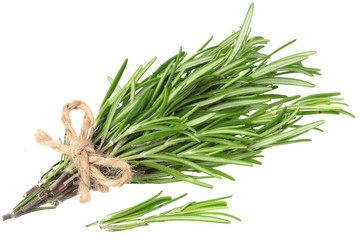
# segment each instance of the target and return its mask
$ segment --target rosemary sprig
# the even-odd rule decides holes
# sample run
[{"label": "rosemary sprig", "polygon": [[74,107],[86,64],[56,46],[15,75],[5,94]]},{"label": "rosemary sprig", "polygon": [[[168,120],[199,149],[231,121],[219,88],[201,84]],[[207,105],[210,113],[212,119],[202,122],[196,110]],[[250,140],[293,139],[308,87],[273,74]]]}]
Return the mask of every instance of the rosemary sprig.
[{"label": "rosemary sprig", "polygon": [[227,213],[216,211],[219,210],[228,209],[227,202],[222,200],[232,197],[229,196],[197,202],[193,201],[160,213],[155,215],[144,217],[143,216],[159,209],[186,196],[188,194],[184,194],[174,199],[168,196],[160,197],[162,191],[147,200],[136,205],[120,211],[109,214],[98,221],[87,225],[87,227],[99,225],[101,229],[113,232],[114,231],[122,231],[142,226],[146,226],[150,223],[172,221],[197,221],[229,224],[230,220],[226,219],[225,217],[241,221],[240,219]]},{"label": "rosemary sprig", "polygon": [[[272,56],[295,42],[295,40],[285,44],[269,54],[262,52],[269,40],[259,36],[250,37],[250,24],[253,12],[252,3],[241,28],[217,45],[208,47],[212,37],[194,54],[188,57],[182,48],[152,73],[144,77],[156,58],[139,67],[122,88],[118,84],[129,60],[124,61],[114,79],[108,78],[111,84],[103,100],[91,133],[91,139],[97,151],[128,161],[131,165],[133,170],[132,184],[159,184],[183,181],[209,188],[214,187],[205,182],[206,178],[225,178],[233,180],[235,178],[217,168],[229,164],[248,166],[262,164],[258,160],[263,150],[270,147],[310,140],[296,138],[312,129],[319,130],[324,121],[320,120],[310,123],[302,123],[301,119],[307,115],[330,114],[343,114],[353,117],[353,115],[343,109],[344,104],[338,93],[322,93],[301,97],[300,95],[292,96],[271,92],[283,84],[302,87],[316,87],[313,83],[297,78],[303,75],[311,77],[321,74],[317,68],[304,67],[303,62],[316,52],[310,51],[293,54],[275,61],[270,61]],[[27,193],[25,197],[4,219],[20,216],[34,210],[47,203],[52,203],[55,207],[60,202],[77,195],[76,175],[72,180],[72,185],[63,186],[77,172],[64,155],[58,164],[53,166],[44,176],[37,186]],[[103,168],[101,172],[110,177],[118,175],[119,169]]]}]

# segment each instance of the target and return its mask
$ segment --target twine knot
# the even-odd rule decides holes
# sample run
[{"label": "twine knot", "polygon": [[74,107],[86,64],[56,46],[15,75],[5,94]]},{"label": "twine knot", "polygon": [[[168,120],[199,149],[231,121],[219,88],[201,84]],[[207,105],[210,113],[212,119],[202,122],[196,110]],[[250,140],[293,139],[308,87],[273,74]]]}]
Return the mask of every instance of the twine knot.
[{"label": "twine knot", "polygon": [[92,153],[94,153],[94,151],[91,144],[91,141],[87,140],[78,141],[78,140],[73,142],[71,147],[70,150],[70,154],[75,155],[73,156],[79,155],[84,151],[85,154]]},{"label": "twine knot", "polygon": [[[95,191],[107,192],[109,187],[119,187],[126,183],[130,182],[131,178],[131,167],[127,162],[121,159],[106,156],[102,153],[97,153],[95,150],[90,138],[88,138],[88,133],[94,122],[94,117],[90,108],[83,101],[74,101],[63,106],[62,121],[65,127],[65,133],[70,142],[70,146],[66,145],[54,140],[42,130],[38,129],[38,132],[34,134],[36,142],[40,144],[51,148],[56,151],[68,156],[80,174],[79,190],[80,196],[80,202],[88,202],[91,200],[90,193],[91,183]],[[78,109],[84,111],[84,115],[83,124],[79,135],[78,136],[71,124],[70,113],[73,109]],[[103,175],[99,168],[101,166],[118,169],[120,170],[118,175],[111,179]]]}]

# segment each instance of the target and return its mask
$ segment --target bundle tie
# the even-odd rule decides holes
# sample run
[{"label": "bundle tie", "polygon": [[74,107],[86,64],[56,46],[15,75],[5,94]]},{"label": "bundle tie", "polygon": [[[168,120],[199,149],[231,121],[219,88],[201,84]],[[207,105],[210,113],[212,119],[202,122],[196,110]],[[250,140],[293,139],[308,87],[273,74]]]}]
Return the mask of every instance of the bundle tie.
[{"label": "bundle tie", "polygon": [[[37,143],[51,148],[56,151],[68,156],[80,174],[79,188],[80,202],[89,202],[91,199],[89,189],[90,191],[91,183],[95,185],[95,190],[103,192],[107,192],[109,187],[119,187],[126,183],[129,183],[131,179],[131,167],[126,161],[116,158],[107,157],[102,154],[95,151],[90,138],[88,138],[88,133],[94,122],[94,117],[90,108],[83,101],[74,101],[63,106],[62,121],[65,127],[65,133],[70,142],[70,146],[54,140],[42,130],[38,129],[37,133],[35,133],[35,139]],[[71,124],[70,113],[73,109],[78,109],[84,111],[83,124],[79,135],[78,136]],[[116,178],[111,179],[103,175],[99,169],[100,166],[115,168],[121,170]]]}]

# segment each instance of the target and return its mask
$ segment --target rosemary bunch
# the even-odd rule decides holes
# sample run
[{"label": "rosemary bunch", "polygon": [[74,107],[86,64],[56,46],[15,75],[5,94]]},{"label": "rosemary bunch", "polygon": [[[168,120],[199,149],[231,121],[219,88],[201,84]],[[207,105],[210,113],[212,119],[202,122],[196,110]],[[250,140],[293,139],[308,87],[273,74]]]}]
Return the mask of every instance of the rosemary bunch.
[{"label": "rosemary bunch", "polygon": [[[122,88],[118,84],[127,64],[125,60],[114,78],[107,77],[111,84],[102,102],[91,133],[91,139],[97,151],[127,161],[133,168],[132,184],[154,183],[158,184],[184,181],[204,187],[213,188],[203,179],[210,178],[226,178],[234,181],[234,178],[217,168],[229,164],[249,166],[261,164],[258,159],[264,149],[280,145],[311,140],[296,138],[312,129],[320,130],[323,120],[307,123],[299,121],[306,115],[327,114],[344,114],[354,117],[341,107],[346,104],[339,97],[340,93],[324,93],[305,96],[291,96],[271,92],[281,85],[290,85],[304,87],[316,87],[313,83],[298,78],[301,74],[312,77],[319,74],[319,69],[304,66],[303,62],[316,51],[296,53],[275,61],[269,61],[273,55],[296,41],[294,40],[285,44],[268,55],[262,51],[269,41],[261,36],[250,37],[250,24],[253,12],[253,4],[251,4],[241,28],[216,45],[208,47],[212,37],[194,54],[189,56],[180,48],[179,52],[162,64],[153,72],[144,77],[157,58],[138,68]],[[33,211],[54,208],[60,203],[76,195],[78,178],[77,171],[66,156],[62,155],[61,160],[47,171],[38,184],[27,192],[22,200],[4,219],[20,216]],[[120,170],[111,168],[101,168],[102,173],[109,177],[118,176]],[[65,136],[63,142],[69,144]],[[49,202],[51,206],[46,207]]]}]

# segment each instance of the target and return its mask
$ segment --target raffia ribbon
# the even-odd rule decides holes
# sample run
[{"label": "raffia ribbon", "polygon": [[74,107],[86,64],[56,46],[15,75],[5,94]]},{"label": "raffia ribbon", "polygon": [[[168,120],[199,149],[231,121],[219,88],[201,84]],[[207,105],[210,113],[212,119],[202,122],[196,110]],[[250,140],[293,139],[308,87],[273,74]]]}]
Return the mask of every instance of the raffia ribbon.
[{"label": "raffia ribbon", "polygon": [[[97,153],[94,149],[91,139],[88,138],[88,132],[94,122],[94,117],[92,112],[88,106],[82,101],[74,101],[63,106],[62,121],[65,127],[65,131],[67,136],[70,141],[70,146],[66,145],[54,140],[42,130],[38,129],[38,132],[34,134],[36,142],[45,146],[50,147],[54,150],[63,154],[66,154],[75,166],[80,174],[79,190],[80,198],[80,203],[89,202],[91,199],[89,191],[92,183],[97,191],[106,192],[109,187],[119,187],[126,183],[130,182],[131,178],[131,167],[126,161],[116,158],[106,157],[101,153]],[[78,109],[84,111],[84,116],[83,123],[80,134],[77,135],[71,124],[70,113],[73,109]],[[122,171],[117,178],[111,179],[103,175],[99,169],[99,166],[104,166],[119,169]]]}]

